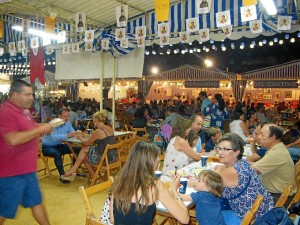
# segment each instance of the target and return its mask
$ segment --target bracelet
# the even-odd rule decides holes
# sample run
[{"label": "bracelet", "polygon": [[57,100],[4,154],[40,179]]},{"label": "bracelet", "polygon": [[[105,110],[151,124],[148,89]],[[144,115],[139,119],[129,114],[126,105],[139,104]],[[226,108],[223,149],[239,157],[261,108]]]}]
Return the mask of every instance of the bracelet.
[{"label": "bracelet", "polygon": [[42,134],[42,135],[46,133],[46,131],[44,127],[40,126],[38,126],[39,131],[40,129],[40,134]]},{"label": "bracelet", "polygon": [[175,200],[182,200],[182,198],[180,197],[175,197]]}]

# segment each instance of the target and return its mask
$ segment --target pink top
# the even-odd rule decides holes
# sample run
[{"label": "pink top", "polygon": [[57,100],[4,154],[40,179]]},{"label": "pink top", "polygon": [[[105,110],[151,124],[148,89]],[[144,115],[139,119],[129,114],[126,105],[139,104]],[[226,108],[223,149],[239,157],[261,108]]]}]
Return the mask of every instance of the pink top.
[{"label": "pink top", "polygon": [[4,139],[4,135],[11,132],[22,131],[30,130],[37,126],[35,122],[31,117],[27,110],[23,110],[12,102],[8,100],[0,107],[0,177],[7,177],[25,174],[33,172],[36,172],[37,165],[38,149],[38,138],[35,138],[23,144],[13,146],[6,143]]}]

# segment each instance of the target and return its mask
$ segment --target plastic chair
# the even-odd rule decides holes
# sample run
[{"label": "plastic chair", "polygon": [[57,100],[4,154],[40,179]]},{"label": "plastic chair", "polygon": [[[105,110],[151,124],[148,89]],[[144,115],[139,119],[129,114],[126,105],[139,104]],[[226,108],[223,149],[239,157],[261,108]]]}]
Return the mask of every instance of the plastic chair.
[{"label": "plastic chair", "polygon": [[112,181],[112,177],[111,179],[107,181],[96,185],[91,187],[85,188],[82,186],[81,185],[78,189],[83,201],[84,205],[86,209],[86,225],[105,225],[95,218],[95,216],[91,205],[88,197],[92,195],[107,189],[111,187],[113,182]]},{"label": "plastic chair", "polygon": [[281,195],[277,202],[276,201],[275,207],[284,207],[284,205],[286,202],[290,194],[291,190],[293,186],[294,185],[289,184],[291,185],[287,185]]},{"label": "plastic chair", "polygon": [[254,223],[254,218],[255,220],[256,215],[261,203],[262,203],[263,199],[264,199],[262,195],[259,194],[256,199],[251,208],[245,215],[241,223],[241,225],[249,225]]}]

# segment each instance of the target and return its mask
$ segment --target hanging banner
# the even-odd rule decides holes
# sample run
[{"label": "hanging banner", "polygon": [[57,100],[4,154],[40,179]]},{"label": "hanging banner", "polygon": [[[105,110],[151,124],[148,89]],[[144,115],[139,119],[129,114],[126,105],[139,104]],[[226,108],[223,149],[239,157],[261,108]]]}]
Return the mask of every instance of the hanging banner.
[{"label": "hanging banner", "polygon": [[53,33],[54,32],[55,24],[55,18],[50,18],[52,17],[49,16],[45,17],[45,32],[49,33]]},{"label": "hanging banner", "polygon": [[4,38],[3,37],[4,25],[4,24],[2,20],[0,20],[0,39]]},{"label": "hanging banner", "polygon": [[185,81],[185,85],[184,83],[185,88],[201,88],[199,87],[206,88],[219,88],[220,86],[220,82],[218,81]]},{"label": "hanging banner", "polygon": [[253,85],[255,89],[256,88],[298,88],[298,81],[296,80],[261,80],[257,81],[254,81]]},{"label": "hanging banner", "polygon": [[169,19],[170,2],[170,0],[155,0],[155,11],[157,22],[168,21]]},{"label": "hanging banner", "polygon": [[248,6],[257,4],[257,0],[243,0],[243,6]]}]

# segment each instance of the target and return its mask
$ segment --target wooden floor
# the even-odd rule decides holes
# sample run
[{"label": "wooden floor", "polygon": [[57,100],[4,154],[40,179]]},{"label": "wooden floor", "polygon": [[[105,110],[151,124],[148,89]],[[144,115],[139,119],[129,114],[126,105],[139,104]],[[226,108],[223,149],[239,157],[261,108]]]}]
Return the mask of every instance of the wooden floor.
[{"label": "wooden floor", "polygon": [[[81,198],[78,191],[78,187],[82,185],[87,187],[87,178],[79,177],[77,176],[74,181],[69,184],[63,184],[59,181],[59,177],[57,171],[55,170],[53,171],[54,177],[52,179],[48,176],[44,176],[42,172],[38,172],[41,189],[43,193],[43,201],[47,211],[49,219],[52,225],[81,225],[85,224],[85,209],[82,203]],[[35,225],[37,224],[33,218],[30,209],[26,209],[20,206],[15,220],[6,220],[5,225]],[[106,193],[100,195],[96,195],[91,198],[91,203],[94,208],[96,215],[100,215],[104,201],[106,197]],[[38,169],[45,167],[39,158],[38,165]],[[52,158],[49,162],[51,169],[55,169]],[[69,170],[70,166],[65,166],[65,171]]]},{"label": "wooden floor", "polygon": [[[51,225],[85,225],[85,209],[78,191],[78,187],[82,185],[88,188],[88,178],[76,176],[75,180],[69,184],[62,184],[59,180],[59,176],[52,159],[49,160],[49,165],[54,177],[51,179],[48,175],[44,175],[44,171],[39,171],[45,167],[41,159],[38,159],[38,175],[43,197],[43,203],[46,209]],[[19,207],[17,215],[14,220],[6,220],[4,225],[37,225],[31,213],[30,209]],[[106,192],[91,197],[90,200],[95,213],[99,218],[101,213],[104,202],[107,196]],[[69,157],[66,157],[65,162],[65,171],[70,170],[70,161]],[[163,219],[158,216],[156,218],[159,223]],[[162,164],[159,165],[160,169],[162,168]]]}]

